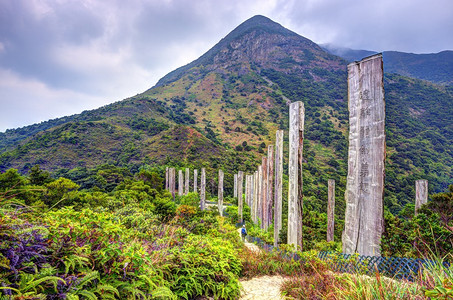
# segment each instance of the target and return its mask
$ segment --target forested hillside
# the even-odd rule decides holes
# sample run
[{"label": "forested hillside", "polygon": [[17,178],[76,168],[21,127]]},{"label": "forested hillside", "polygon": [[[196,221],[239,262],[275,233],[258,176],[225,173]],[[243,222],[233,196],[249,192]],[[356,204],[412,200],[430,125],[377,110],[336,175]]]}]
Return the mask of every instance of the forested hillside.
[{"label": "forested hillside", "polygon": [[[346,163],[348,126],[346,61],[327,52],[311,41],[262,16],[256,16],[242,24],[199,59],[168,74],[154,87],[141,94],[104,107],[77,115],[6,132],[0,136],[0,167],[2,171],[14,168],[25,174],[36,164],[49,171],[67,172],[74,169],[87,170],[105,163],[134,170],[143,164],[206,167],[213,176],[218,168],[223,168],[228,176],[239,170],[253,171],[259,163],[269,144],[274,142],[276,129],[288,130],[288,102],[303,101],[306,109],[304,157],[304,195],[314,210],[324,211],[326,207],[327,179],[332,178],[337,181],[338,217],[344,214],[344,191],[347,167]],[[451,183],[453,159],[452,147],[452,115],[453,91],[451,86],[441,86],[402,76],[385,74],[387,151],[385,204],[395,213],[414,200],[414,180],[422,178],[428,179],[430,192],[442,192]]]}]

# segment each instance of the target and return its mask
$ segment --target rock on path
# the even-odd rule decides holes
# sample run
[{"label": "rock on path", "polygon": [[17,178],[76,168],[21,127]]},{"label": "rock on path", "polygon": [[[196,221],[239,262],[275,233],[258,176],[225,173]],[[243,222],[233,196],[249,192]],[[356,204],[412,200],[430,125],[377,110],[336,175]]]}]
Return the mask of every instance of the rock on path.
[{"label": "rock on path", "polygon": [[[276,276],[265,276],[257,277],[247,280],[240,280],[242,287],[241,293],[240,300],[285,300],[280,294],[280,288],[284,280],[284,277],[278,275]],[[261,251],[261,249],[256,245],[252,243],[245,242],[244,245],[253,251]],[[239,235],[241,230],[239,227],[238,231]]]}]

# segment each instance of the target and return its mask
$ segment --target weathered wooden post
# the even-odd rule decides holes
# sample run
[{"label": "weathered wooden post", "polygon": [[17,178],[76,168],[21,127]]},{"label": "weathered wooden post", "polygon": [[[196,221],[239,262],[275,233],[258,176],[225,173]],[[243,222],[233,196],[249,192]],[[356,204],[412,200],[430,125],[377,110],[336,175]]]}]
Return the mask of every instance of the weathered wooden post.
[{"label": "weathered wooden post", "polygon": [[243,196],[242,198],[243,192],[243,173],[244,172],[240,171],[238,173],[238,187],[237,191],[238,195],[238,207],[239,223],[242,223],[243,221]]},{"label": "weathered wooden post", "polygon": [[302,248],[303,243],[302,238],[302,215],[303,211],[302,182],[302,161],[303,143],[304,121],[304,105],[301,101],[290,104],[289,137],[289,170],[288,207],[288,224],[287,243],[296,247],[300,246]]},{"label": "weathered wooden post", "polygon": [[175,173],[175,168],[170,168],[169,171],[169,188],[172,195],[173,200],[175,200],[175,190],[176,186]]},{"label": "weathered wooden post", "polygon": [[253,220],[254,224],[257,224],[258,222],[258,202],[259,204],[258,197],[258,171],[255,171],[253,177]]},{"label": "weathered wooden post", "polygon": [[201,210],[205,210],[206,206],[206,192],[205,194],[206,188],[206,179],[205,168],[202,168],[201,171],[201,177],[200,196],[200,208]]},{"label": "weathered wooden post", "polygon": [[193,183],[194,181],[193,189],[194,193],[195,193],[199,192],[197,190],[197,185],[198,171],[196,168],[194,171],[194,178]]},{"label": "weathered wooden post", "polygon": [[218,182],[218,208],[220,216],[223,216],[223,188],[224,174],[223,170],[219,169]]},{"label": "weathered wooden post", "polygon": [[253,173],[252,175],[248,175],[249,181],[249,193],[248,191],[249,196],[249,200],[250,204],[249,203],[250,209],[250,214],[253,219],[253,210],[255,209],[253,201]]},{"label": "weathered wooden post", "polygon": [[236,195],[238,194],[237,192],[237,188],[238,174],[234,174],[234,186],[233,193],[233,197],[235,198],[239,197]]},{"label": "weathered wooden post", "polygon": [[385,113],[382,54],[378,54],[348,65],[348,95],[349,121],[350,128],[349,133],[348,173],[345,197],[346,204],[345,227],[342,238],[343,246],[343,252],[348,254],[355,253],[370,256],[380,256],[380,242],[383,229],[383,198],[384,176],[385,142]]},{"label": "weathered wooden post", "polygon": [[328,220],[327,221],[327,242],[334,241],[334,222],[335,200],[335,180],[329,178],[328,183],[328,197],[327,216]]},{"label": "weathered wooden post", "polygon": [[282,193],[283,171],[283,130],[277,130],[276,135],[275,160],[275,186],[274,209],[274,247],[278,247],[279,237],[280,231],[282,227]]},{"label": "weathered wooden post", "polygon": [[416,215],[417,213],[417,212],[424,203],[425,205],[428,201],[428,181],[426,180],[417,180],[415,181],[416,191],[415,212]]},{"label": "weathered wooden post", "polygon": [[185,193],[183,194],[188,195],[189,191],[189,184],[190,172],[189,168],[186,168],[185,171]]},{"label": "weathered wooden post", "polygon": [[165,174],[165,190],[169,190],[169,169],[170,168],[166,167]]},{"label": "weathered wooden post", "polygon": [[268,217],[267,203],[268,197],[267,199],[267,194],[268,178],[267,180],[268,172],[267,170],[268,166],[267,161],[267,157],[262,157],[262,219],[261,228],[263,229],[267,229]]},{"label": "weathered wooden post", "polygon": [[248,189],[249,187],[248,176],[246,173],[245,175],[245,202],[248,206],[249,204]]},{"label": "weathered wooden post", "polygon": [[262,165],[260,165],[258,166],[257,181],[257,223],[260,222],[262,223],[262,217],[263,219],[262,210]]},{"label": "weathered wooden post", "polygon": [[184,179],[182,170],[179,170],[178,185],[178,195],[181,196],[183,195],[183,189],[184,183],[183,185]]},{"label": "weathered wooden post", "polygon": [[273,187],[274,165],[274,148],[273,144],[268,146],[267,169],[267,222],[266,229],[267,227],[268,229],[272,222],[273,212]]}]

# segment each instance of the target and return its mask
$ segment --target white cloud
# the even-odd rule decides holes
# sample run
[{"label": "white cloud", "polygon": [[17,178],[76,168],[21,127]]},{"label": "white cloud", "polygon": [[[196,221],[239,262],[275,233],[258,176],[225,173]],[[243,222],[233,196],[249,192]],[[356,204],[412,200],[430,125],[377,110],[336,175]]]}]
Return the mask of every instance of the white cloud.
[{"label": "white cloud", "polygon": [[373,1],[365,0],[245,0],[216,1],[206,0],[109,0],[1,0],[0,5],[0,78],[1,130],[78,112],[93,108],[137,94],[151,87],[165,74],[196,59],[242,22],[256,14],[265,15],[286,27],[318,43],[333,43],[339,46],[380,51],[385,50],[396,50],[419,53],[453,49],[453,2],[449,0],[402,0],[398,1],[388,0]]}]

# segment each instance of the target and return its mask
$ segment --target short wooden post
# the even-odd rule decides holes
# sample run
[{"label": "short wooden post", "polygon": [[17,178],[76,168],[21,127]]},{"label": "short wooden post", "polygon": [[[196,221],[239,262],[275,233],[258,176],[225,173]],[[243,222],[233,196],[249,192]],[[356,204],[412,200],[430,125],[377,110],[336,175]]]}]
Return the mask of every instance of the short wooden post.
[{"label": "short wooden post", "polygon": [[169,190],[169,169],[170,168],[166,167],[165,174],[165,190]]},{"label": "short wooden post", "polygon": [[201,210],[205,210],[206,206],[206,192],[205,194],[206,188],[206,179],[205,168],[202,168],[201,171],[201,178],[200,197],[200,208]]},{"label": "short wooden post", "polygon": [[183,181],[184,183],[184,178],[182,170],[179,170],[178,187],[178,195],[181,196],[183,195],[184,184]]},{"label": "short wooden post", "polygon": [[198,171],[196,168],[194,171],[194,178],[193,183],[194,181],[193,189],[194,193],[195,193],[199,192],[197,190],[197,185]]},{"label": "short wooden post", "polygon": [[328,196],[327,217],[327,242],[334,241],[334,222],[335,200],[335,180],[329,178],[328,183]]},{"label": "short wooden post", "polygon": [[175,200],[176,179],[175,178],[175,168],[170,168],[169,171],[169,187],[173,200]]},{"label": "short wooden post", "polygon": [[218,208],[220,216],[223,216],[223,188],[224,174],[223,170],[219,169],[218,182]]},{"label": "short wooden post", "polygon": [[189,168],[186,168],[185,171],[185,193],[183,194],[188,195],[189,191],[189,184],[190,172]]},{"label": "short wooden post", "polygon": [[239,219],[239,223],[242,223],[243,221],[243,180],[243,173],[244,172],[240,171],[238,173],[238,187],[237,191],[238,195],[238,209]]},{"label": "short wooden post", "polygon": [[424,203],[425,205],[428,201],[428,181],[426,180],[417,180],[415,181],[416,191],[415,212],[416,215],[417,213],[417,212]]},{"label": "short wooden post", "polygon": [[279,237],[280,231],[282,227],[282,193],[283,171],[283,130],[277,130],[276,135],[275,160],[275,180],[274,215],[274,247],[278,247]]}]

